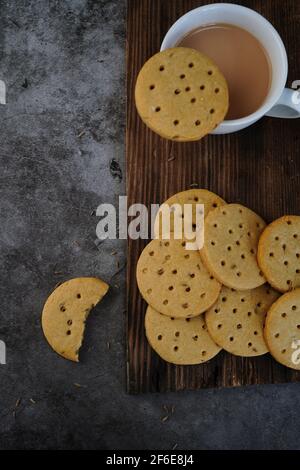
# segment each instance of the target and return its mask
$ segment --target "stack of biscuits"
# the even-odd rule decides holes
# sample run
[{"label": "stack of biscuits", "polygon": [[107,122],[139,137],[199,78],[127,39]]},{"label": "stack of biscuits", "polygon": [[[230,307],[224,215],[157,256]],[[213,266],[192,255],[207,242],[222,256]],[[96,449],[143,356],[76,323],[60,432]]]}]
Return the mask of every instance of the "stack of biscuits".
[{"label": "stack of biscuits", "polygon": [[[213,358],[222,349],[232,354],[245,357],[262,355],[269,352],[281,364],[294,369],[300,369],[300,216],[284,216],[267,226],[261,217],[248,208],[238,204],[228,204],[216,194],[204,189],[191,189],[174,195],[163,204],[164,211],[167,206],[170,212],[169,238],[162,231],[162,208],[157,214],[154,227],[155,237],[141,253],[137,266],[137,282],[141,294],[148,304],[145,320],[146,335],[150,344],[159,356],[171,363],[183,365],[203,363]],[[193,205],[191,225],[197,233],[197,211],[204,211],[204,244],[200,250],[187,249],[187,239],[173,235],[177,217],[185,218],[184,204]],[[173,211],[175,207],[181,206],[183,211]]]}]

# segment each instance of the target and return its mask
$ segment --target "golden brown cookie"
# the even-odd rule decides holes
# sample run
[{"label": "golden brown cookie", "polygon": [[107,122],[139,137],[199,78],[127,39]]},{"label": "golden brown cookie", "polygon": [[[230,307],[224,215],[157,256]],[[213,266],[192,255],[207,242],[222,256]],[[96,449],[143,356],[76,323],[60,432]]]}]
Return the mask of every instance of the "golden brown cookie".
[{"label": "golden brown cookie", "polygon": [[239,291],[223,286],[221,292],[219,299],[215,305],[207,311],[205,318],[209,333],[215,342],[221,347],[232,354],[240,356],[256,356],[264,354],[268,351],[263,335],[263,325],[267,311],[272,303],[278,298],[279,294],[268,285],[264,285],[248,291]]},{"label": "golden brown cookie", "polygon": [[182,319],[166,316],[161,314],[148,305],[145,321],[146,336],[151,346],[160,357],[168,362],[180,365],[190,365],[203,363],[211,359],[222,349],[216,345],[210,336],[207,330],[203,315],[189,319]]},{"label": "golden brown cookie", "polygon": [[273,287],[281,292],[286,292],[296,287],[300,287],[300,216],[285,216],[276,220],[266,227],[260,238],[258,246],[258,263],[267,280]]},{"label": "golden brown cookie", "polygon": [[164,138],[179,141],[189,141],[198,140],[213,130],[224,119],[228,109],[228,87],[225,79],[215,64],[207,57],[194,49],[178,47],[159,52],[148,60],[141,69],[136,82],[135,95],[136,107],[141,118],[148,127]]},{"label": "golden brown cookie", "polygon": [[267,314],[264,332],[265,338],[271,354],[278,362],[290,368],[300,370],[300,289],[298,288],[283,295],[272,305]]},{"label": "golden brown cookie", "polygon": [[266,281],[257,263],[257,247],[259,238],[265,226],[265,222],[256,214],[251,210],[239,204],[228,204],[209,213],[205,220],[204,242],[204,246],[201,252],[202,259],[207,268],[220,282],[228,287],[240,290],[245,289],[252,289],[265,283]]},{"label": "golden brown cookie", "polygon": [[44,306],[42,314],[42,328],[45,336],[52,349],[65,358],[77,362],[79,361],[78,353],[82,343],[85,326],[85,322],[92,308],[101,300],[108,290],[109,286],[100,279],[91,277],[83,277],[69,280],[58,286],[49,296]]},{"label": "golden brown cookie", "polygon": [[137,264],[137,282],[141,294],[148,304],[158,311],[166,315],[178,318],[194,317],[205,311],[217,300],[221,286],[208,272],[202,262],[198,251],[187,250],[185,247],[186,242],[182,240],[163,240],[153,239],[145,248],[141,254]]},{"label": "golden brown cookie", "polygon": [[[169,215],[170,225],[170,232],[174,233],[174,225],[179,221],[184,222],[184,216],[192,217],[190,222],[193,228],[197,229],[196,219],[197,214],[196,213],[197,205],[204,205],[204,217],[206,217],[209,211],[213,209],[224,205],[226,202],[216,194],[206,189],[191,189],[189,190],[183,191],[173,195],[163,203],[156,216],[154,224],[154,233],[156,238],[160,238],[163,232],[162,227],[162,215],[163,211],[167,211],[165,213],[168,218]],[[189,212],[185,215],[184,210],[184,204],[191,204],[192,208],[191,215]],[[200,217],[202,214],[202,207],[198,208]],[[184,223],[182,223],[182,227],[184,230]]]}]

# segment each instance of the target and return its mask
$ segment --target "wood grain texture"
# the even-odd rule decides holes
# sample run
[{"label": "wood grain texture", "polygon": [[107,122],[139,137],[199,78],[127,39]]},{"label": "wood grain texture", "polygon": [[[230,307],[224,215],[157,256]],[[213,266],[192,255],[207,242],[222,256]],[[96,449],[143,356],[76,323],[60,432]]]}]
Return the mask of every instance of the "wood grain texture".
[{"label": "wood grain texture", "polygon": [[[212,2],[195,0],[128,0],[127,23],[127,118],[126,141],[127,186],[128,204],[143,203],[150,207],[150,203],[162,203],[166,198],[195,184],[200,188],[206,188],[215,192],[229,202],[239,202],[251,208],[269,222],[284,214],[300,214],[300,145],[299,120],[286,120],[264,118],[252,127],[235,134],[220,136],[209,136],[198,142],[190,143],[173,143],[162,139],[146,128],[137,115],[134,102],[134,88],[138,71],[149,57],[158,51],[164,35],[175,20],[190,9]],[[143,240],[128,240],[127,292],[127,376],[128,392],[132,393],[235,386],[254,384],[300,381],[300,374],[278,364],[268,355],[257,358],[238,358],[223,352],[207,364],[196,366],[176,366],[163,362],[149,347],[144,334],[144,317],[146,306],[138,291],[135,276],[136,264],[140,253],[147,242]],[[299,49],[300,2],[296,0],[239,0],[241,4],[257,10],[273,23],[281,35],[286,45],[289,59],[289,70],[288,85],[300,77]]]}]

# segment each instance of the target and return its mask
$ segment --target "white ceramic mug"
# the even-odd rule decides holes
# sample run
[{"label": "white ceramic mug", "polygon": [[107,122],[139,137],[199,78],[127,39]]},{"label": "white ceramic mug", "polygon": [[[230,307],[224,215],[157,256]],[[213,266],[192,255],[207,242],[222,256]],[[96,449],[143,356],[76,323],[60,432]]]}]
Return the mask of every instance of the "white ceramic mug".
[{"label": "white ceramic mug", "polygon": [[288,64],[286,51],[283,43],[278,33],[269,21],[255,11],[240,5],[224,3],[217,3],[200,7],[190,11],[178,19],[173,25],[167,33],[161,45],[161,50],[176,46],[182,38],[192,31],[202,26],[219,23],[232,24],[240,27],[248,31],[258,39],[268,53],[272,69],[272,80],[268,94],[259,109],[253,113],[245,117],[239,119],[223,121],[213,132],[215,134],[224,134],[234,132],[249,126],[265,115],[274,117],[287,118],[295,118],[300,117],[300,93],[296,90],[285,88],[287,78]]}]

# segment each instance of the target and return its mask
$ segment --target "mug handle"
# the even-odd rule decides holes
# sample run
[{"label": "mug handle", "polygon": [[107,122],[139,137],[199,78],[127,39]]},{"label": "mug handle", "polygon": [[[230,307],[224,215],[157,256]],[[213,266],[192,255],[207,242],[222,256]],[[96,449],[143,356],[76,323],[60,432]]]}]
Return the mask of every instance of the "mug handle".
[{"label": "mug handle", "polygon": [[285,88],[281,96],[277,102],[266,114],[266,116],[282,118],[287,118],[291,119],[300,117],[300,91],[293,89]]}]

